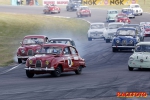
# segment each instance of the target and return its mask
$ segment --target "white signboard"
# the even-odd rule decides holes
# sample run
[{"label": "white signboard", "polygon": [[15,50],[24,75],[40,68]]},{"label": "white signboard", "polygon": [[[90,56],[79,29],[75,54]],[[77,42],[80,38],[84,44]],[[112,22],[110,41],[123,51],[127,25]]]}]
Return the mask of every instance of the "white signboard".
[{"label": "white signboard", "polygon": [[49,4],[62,5],[67,5],[69,1],[70,0],[43,0],[43,5]]}]

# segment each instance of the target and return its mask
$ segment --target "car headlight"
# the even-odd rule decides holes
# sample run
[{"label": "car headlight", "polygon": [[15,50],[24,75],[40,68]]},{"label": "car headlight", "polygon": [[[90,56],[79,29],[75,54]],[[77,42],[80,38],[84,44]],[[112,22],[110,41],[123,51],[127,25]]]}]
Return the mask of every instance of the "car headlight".
[{"label": "car headlight", "polygon": [[132,61],[135,59],[132,57],[130,57],[129,60]]},{"label": "car headlight", "polygon": [[131,45],[133,42],[133,40],[130,40]]},{"label": "car headlight", "polygon": [[30,66],[33,62],[32,60],[29,60],[29,61]]},{"label": "car headlight", "polygon": [[47,65],[49,65],[50,62],[46,60],[45,63]]},{"label": "car headlight", "polygon": [[116,39],[116,43],[119,43],[121,41],[117,40]]},{"label": "car headlight", "polygon": [[22,48],[21,53],[25,53],[25,49],[24,51]]}]

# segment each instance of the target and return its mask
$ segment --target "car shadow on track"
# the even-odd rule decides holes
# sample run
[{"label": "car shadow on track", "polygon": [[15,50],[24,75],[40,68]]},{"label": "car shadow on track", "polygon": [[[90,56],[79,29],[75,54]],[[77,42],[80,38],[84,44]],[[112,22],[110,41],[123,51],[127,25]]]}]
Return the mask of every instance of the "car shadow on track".
[{"label": "car shadow on track", "polygon": [[150,71],[150,67],[149,69],[147,68],[136,68],[132,71],[139,72],[149,72]]},{"label": "car shadow on track", "polygon": [[133,51],[121,50],[122,51],[117,51],[113,53],[133,53]]}]

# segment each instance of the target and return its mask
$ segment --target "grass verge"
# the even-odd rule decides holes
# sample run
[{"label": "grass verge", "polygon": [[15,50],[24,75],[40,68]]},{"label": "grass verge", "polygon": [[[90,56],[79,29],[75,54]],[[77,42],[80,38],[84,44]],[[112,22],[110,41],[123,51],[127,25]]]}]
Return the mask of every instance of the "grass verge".
[{"label": "grass verge", "polygon": [[0,19],[0,59],[0,66],[5,66],[11,63],[13,63],[13,59],[16,54],[16,52],[17,48],[21,45],[18,43],[20,43],[25,35],[34,34],[42,34],[46,35],[50,38],[51,38],[55,35],[60,37],[65,35],[67,36],[72,33],[73,37],[77,37],[80,40],[82,40],[86,38],[86,34],[88,29],[89,24],[86,22],[81,20],[75,19],[58,18],[47,16],[35,15],[17,14],[4,13],[0,13],[1,18]]}]

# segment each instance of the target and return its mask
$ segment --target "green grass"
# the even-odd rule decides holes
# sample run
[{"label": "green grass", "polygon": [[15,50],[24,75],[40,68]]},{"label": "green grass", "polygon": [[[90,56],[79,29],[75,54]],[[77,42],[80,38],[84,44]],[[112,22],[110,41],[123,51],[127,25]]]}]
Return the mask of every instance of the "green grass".
[{"label": "green grass", "polygon": [[48,34],[49,38],[53,38],[50,36],[56,34],[59,36],[60,36],[63,34],[72,34],[77,37],[78,36],[79,36],[78,39],[85,39],[86,37],[86,35],[89,25],[87,22],[81,20],[75,19],[56,18],[48,16],[35,15],[17,14],[4,13],[0,13],[1,18],[0,19],[0,59],[0,66],[5,66],[13,62],[13,58],[15,54],[16,56],[16,52],[17,48],[21,45],[18,43],[20,43],[25,35],[34,34]]},{"label": "green grass", "polygon": [[[150,0],[145,0],[145,4],[144,5],[144,0],[138,0],[138,2],[141,6],[145,13],[146,12],[150,12]],[[114,9],[120,9],[124,7],[129,7],[127,5],[123,6],[117,5],[119,6],[103,6],[98,5],[94,6],[89,6],[91,7],[95,7],[98,8],[96,7],[100,8],[111,9],[113,8]],[[0,0],[0,4],[10,5],[12,3],[10,1],[12,0]],[[43,0],[38,0],[40,6],[44,5],[43,4]],[[26,4],[26,0],[22,0],[24,1],[23,4],[24,6]]]}]

